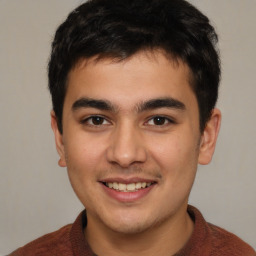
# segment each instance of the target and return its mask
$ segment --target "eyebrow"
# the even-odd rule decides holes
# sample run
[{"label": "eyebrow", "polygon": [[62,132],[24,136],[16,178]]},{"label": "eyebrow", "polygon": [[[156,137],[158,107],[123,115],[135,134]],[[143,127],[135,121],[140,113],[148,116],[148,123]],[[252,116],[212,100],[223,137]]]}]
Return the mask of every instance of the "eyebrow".
[{"label": "eyebrow", "polygon": [[[184,110],[186,109],[185,104],[178,100],[173,98],[167,97],[169,98],[161,98],[153,99],[139,103],[136,105],[136,109],[138,113],[140,112],[161,108],[171,108],[180,110]],[[118,107],[114,106],[110,101],[106,100],[95,99],[83,97],[74,102],[72,106],[72,110],[75,111],[81,108],[93,108],[105,111],[117,112],[118,111]]]},{"label": "eyebrow", "polygon": [[171,108],[180,110],[184,110],[186,109],[185,104],[178,100],[173,98],[168,97],[166,98],[161,98],[153,99],[146,101],[142,103],[137,106],[137,111],[140,112],[161,108]]},{"label": "eyebrow", "polygon": [[106,100],[102,100],[87,98],[83,97],[74,102],[72,106],[72,110],[75,111],[81,108],[95,108],[100,110],[111,111],[116,111],[116,109],[110,102]]}]

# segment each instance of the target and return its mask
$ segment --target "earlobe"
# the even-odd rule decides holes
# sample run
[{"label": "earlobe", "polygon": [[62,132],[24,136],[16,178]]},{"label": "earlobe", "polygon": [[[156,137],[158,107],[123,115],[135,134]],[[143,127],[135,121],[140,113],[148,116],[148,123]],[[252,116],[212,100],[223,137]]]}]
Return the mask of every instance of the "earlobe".
[{"label": "earlobe", "polygon": [[52,109],[51,114],[51,125],[55,138],[55,142],[57,151],[60,157],[58,163],[60,167],[66,167],[65,152],[64,150],[63,137],[58,128],[57,122],[57,118],[54,111]]},{"label": "earlobe", "polygon": [[211,160],[214,153],[215,148],[219,131],[221,122],[221,114],[220,110],[215,108],[212,112],[211,118],[210,119],[207,123],[201,138],[199,153],[198,163],[204,165],[209,164]]}]

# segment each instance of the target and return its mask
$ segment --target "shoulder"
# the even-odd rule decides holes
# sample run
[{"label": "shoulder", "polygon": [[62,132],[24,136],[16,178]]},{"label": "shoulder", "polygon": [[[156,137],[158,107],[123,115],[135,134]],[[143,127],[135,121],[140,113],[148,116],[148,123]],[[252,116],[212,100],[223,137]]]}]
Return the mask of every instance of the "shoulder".
[{"label": "shoulder", "polygon": [[45,235],[41,237],[18,249],[8,256],[52,256],[59,255],[63,256],[78,255],[93,255],[93,254],[88,244],[85,239],[83,231],[87,224],[86,212],[84,209],[78,216],[73,224],[69,224],[54,232]]},{"label": "shoulder", "polygon": [[45,235],[33,241],[11,253],[10,256],[35,256],[62,255],[70,255],[71,246],[69,236],[72,225],[70,224],[71,225],[67,225],[56,231]]},{"label": "shoulder", "polygon": [[256,253],[253,248],[237,236],[234,234],[224,229],[210,223],[207,223],[209,229],[210,239],[211,237],[212,248],[214,248],[214,251],[218,252],[219,255],[224,255],[243,256],[256,256]]},{"label": "shoulder", "polygon": [[195,224],[193,233],[189,243],[187,247],[191,248],[191,254],[184,254],[187,255],[202,255],[209,256],[207,255],[226,256],[256,256],[256,253],[253,248],[234,234],[229,232],[224,229],[210,223],[206,222],[199,210],[194,207],[190,206],[188,208],[188,212],[190,216],[193,220]]}]

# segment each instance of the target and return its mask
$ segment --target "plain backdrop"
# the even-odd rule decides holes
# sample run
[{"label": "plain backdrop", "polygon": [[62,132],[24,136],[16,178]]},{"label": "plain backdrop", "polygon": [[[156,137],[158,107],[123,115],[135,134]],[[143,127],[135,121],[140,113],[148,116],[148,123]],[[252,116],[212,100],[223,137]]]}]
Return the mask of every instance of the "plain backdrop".
[{"label": "plain backdrop", "polygon": [[[50,98],[47,88],[47,66],[52,38],[57,27],[66,17],[71,10],[82,2],[73,0],[0,0],[0,168],[1,172],[0,185],[0,253],[5,254],[44,234],[55,230],[68,223],[72,222],[83,208],[71,189],[65,169],[57,166],[58,157],[55,148],[54,140],[50,127],[50,114],[51,107]],[[236,234],[256,248],[256,183],[256,86],[255,82],[256,66],[256,0],[190,0],[202,11],[210,17],[219,34],[221,55],[223,72],[218,105],[223,114],[222,126],[214,158],[209,166],[200,166],[189,202],[199,208],[208,221],[223,227]]]}]

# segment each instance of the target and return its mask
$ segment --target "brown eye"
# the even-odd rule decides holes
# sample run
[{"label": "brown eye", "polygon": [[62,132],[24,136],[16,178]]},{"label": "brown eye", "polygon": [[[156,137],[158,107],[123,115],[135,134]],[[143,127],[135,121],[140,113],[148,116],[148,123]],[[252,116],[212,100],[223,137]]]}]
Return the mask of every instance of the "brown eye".
[{"label": "brown eye", "polygon": [[167,120],[168,121],[165,117],[162,117],[158,116],[160,117],[154,117],[153,120],[154,125],[162,125],[166,124]]},{"label": "brown eye", "polygon": [[97,116],[93,117],[91,117],[91,123],[94,125],[102,125],[104,122],[104,118]]},{"label": "brown eye", "polygon": [[85,125],[96,126],[108,125],[111,123],[107,120],[106,119],[106,118],[99,116],[91,116],[87,118],[86,119],[81,121],[81,123]]},{"label": "brown eye", "polygon": [[174,121],[172,119],[162,116],[155,116],[153,117],[147,121],[147,125],[152,126],[164,126],[170,124],[174,124]]}]

